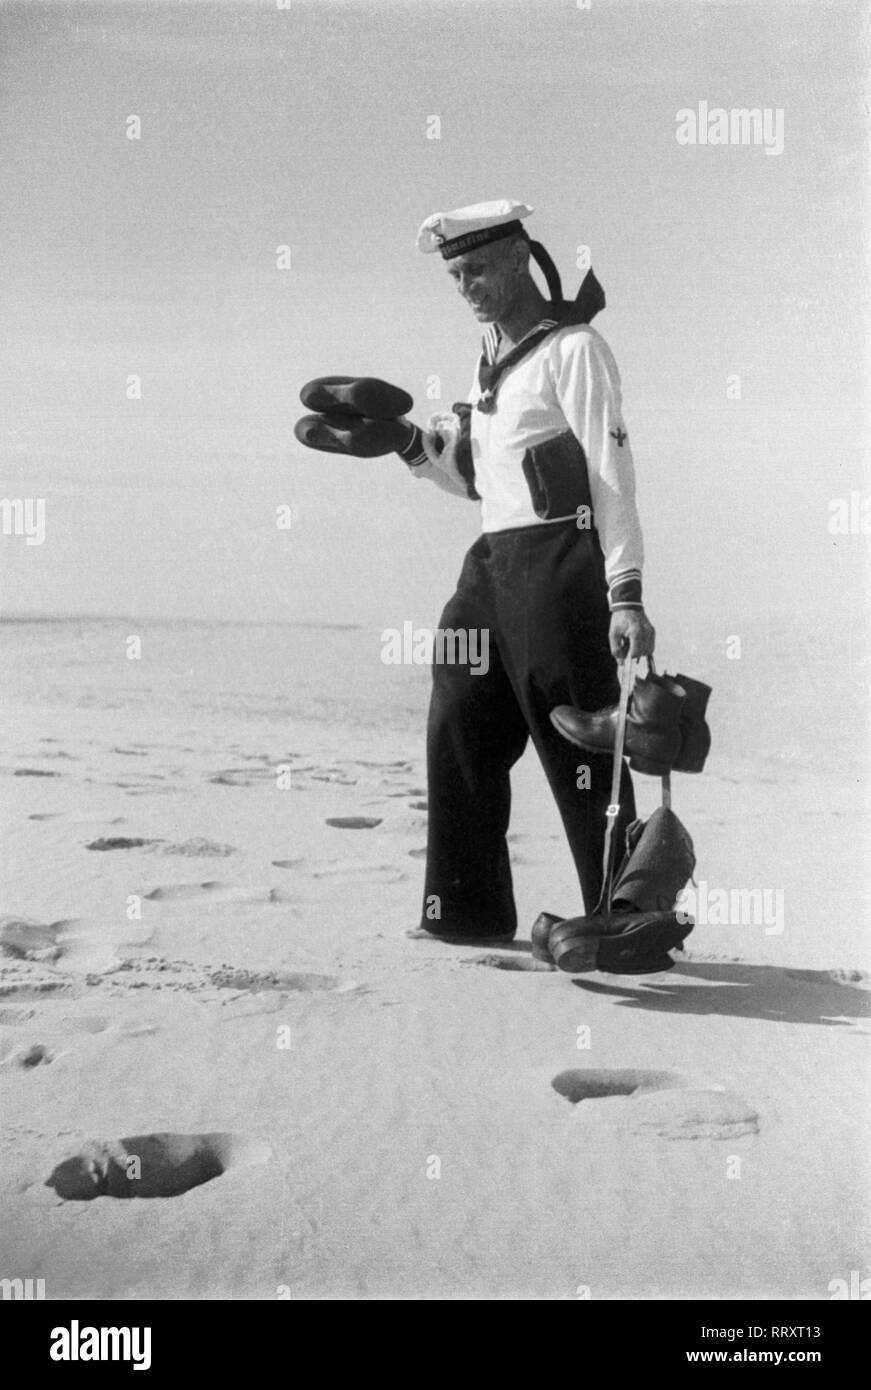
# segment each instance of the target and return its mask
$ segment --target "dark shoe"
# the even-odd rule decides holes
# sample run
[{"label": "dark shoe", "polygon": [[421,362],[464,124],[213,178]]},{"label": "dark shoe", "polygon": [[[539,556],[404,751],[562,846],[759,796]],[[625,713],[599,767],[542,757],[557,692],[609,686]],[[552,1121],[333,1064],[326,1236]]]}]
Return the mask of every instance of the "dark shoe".
[{"label": "dark shoe", "polygon": [[[685,694],[675,681],[651,675],[645,679],[636,680],[630,700],[626,725],[625,748],[632,769],[652,775],[663,776],[672,769],[681,749],[680,716]],[[616,705],[594,713],[582,711],[572,706],[562,705],[553,710],[550,717],[555,728],[575,745],[591,752],[613,752],[617,729],[618,709]]]},{"label": "dark shoe", "polygon": [[300,400],[309,411],[378,420],[394,419],[409,413],[413,407],[413,399],[406,391],[376,378],[341,376],[318,377],[305,384],[300,393]]},{"label": "dark shoe", "polygon": [[553,965],[554,963],[549,943],[551,929],[565,919],[542,911],[531,928],[531,954],[534,959]]},{"label": "dark shoe", "polygon": [[414,427],[405,419],[380,420],[327,414],[311,414],[301,418],[294,427],[295,438],[308,447],[321,451],[358,457],[377,457],[401,450],[409,442]]},{"label": "dark shoe", "polygon": [[679,922],[675,913],[641,914],[643,920],[629,926],[617,936],[605,938],[602,942],[597,961],[597,968],[600,972],[616,974],[648,974],[670,969],[676,964],[667,953],[671,950],[682,947],[684,941],[693,929],[693,921]]},{"label": "dark shoe", "polygon": [[686,694],[680,713],[679,724],[682,740],[681,750],[674,764],[674,770],[691,773],[698,773],[702,771],[711,746],[711,731],[705,719],[707,704],[712,691],[706,684],[680,674],[672,678],[664,674],[663,680],[673,683]]},{"label": "dark shoe", "polygon": [[594,970],[618,974],[641,974],[672,968],[674,963],[667,954],[670,949],[680,946],[693,929],[692,921],[681,923],[674,912],[653,912],[649,913],[612,913],[598,917],[593,916],[569,919],[552,927],[548,938],[553,961],[562,970],[572,973],[586,973]]}]

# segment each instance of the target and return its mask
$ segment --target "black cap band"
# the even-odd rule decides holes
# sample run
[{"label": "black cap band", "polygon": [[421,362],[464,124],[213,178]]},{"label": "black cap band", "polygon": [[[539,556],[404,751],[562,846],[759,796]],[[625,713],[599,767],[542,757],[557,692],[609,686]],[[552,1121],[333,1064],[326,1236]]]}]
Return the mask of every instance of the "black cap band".
[{"label": "black cap band", "polygon": [[450,239],[441,239],[439,246],[440,253],[444,259],[454,258],[477,246],[489,243],[518,234],[527,235],[520,220],[516,219],[496,226],[475,231]]}]

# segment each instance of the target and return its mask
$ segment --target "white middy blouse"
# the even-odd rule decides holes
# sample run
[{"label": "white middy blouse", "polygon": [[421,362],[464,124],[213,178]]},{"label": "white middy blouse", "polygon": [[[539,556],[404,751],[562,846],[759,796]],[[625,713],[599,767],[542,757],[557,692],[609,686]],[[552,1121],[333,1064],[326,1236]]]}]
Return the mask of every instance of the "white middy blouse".
[{"label": "white middy blouse", "polygon": [[[476,489],[480,496],[482,529],[486,533],[536,525],[549,525],[575,517],[575,512],[545,519],[537,515],[523,468],[525,452],[569,428],[584,449],[595,526],[602,550],[609,589],[628,580],[640,580],[644,556],[642,534],[636,507],[634,463],[623,421],[619,372],[610,349],[599,333],[590,325],[568,325],[553,332],[500,378],[495,411],[486,414],[474,408],[482,393],[477,376],[468,400],[471,405],[471,445]],[[451,413],[432,416],[423,437],[426,462],[412,469],[415,476],[428,478],[447,490],[467,497],[466,485],[456,466],[455,454],[461,426],[457,416]],[[499,336],[492,328],[485,339],[483,362],[492,361]],[[437,438],[444,447],[437,453]]]}]

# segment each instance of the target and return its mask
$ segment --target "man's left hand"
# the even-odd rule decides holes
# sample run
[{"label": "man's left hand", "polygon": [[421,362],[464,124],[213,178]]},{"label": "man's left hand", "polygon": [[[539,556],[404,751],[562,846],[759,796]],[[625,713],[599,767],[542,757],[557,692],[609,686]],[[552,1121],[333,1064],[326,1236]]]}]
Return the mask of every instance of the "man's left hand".
[{"label": "man's left hand", "polygon": [[612,654],[618,662],[624,661],[627,657],[636,658],[653,655],[655,644],[655,630],[641,609],[619,609],[611,615],[609,639]]}]

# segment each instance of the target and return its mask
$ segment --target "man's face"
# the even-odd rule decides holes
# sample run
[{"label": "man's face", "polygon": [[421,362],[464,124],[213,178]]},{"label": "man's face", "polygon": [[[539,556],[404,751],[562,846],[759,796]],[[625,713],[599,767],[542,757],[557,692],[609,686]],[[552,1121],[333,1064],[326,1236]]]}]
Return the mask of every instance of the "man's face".
[{"label": "man's face", "polygon": [[470,304],[477,320],[483,323],[499,321],[510,308],[517,294],[520,274],[518,258],[512,241],[502,241],[488,244],[447,261],[448,271],[463,298]]}]

